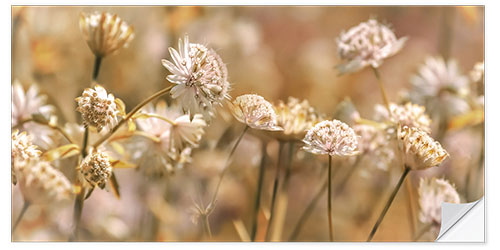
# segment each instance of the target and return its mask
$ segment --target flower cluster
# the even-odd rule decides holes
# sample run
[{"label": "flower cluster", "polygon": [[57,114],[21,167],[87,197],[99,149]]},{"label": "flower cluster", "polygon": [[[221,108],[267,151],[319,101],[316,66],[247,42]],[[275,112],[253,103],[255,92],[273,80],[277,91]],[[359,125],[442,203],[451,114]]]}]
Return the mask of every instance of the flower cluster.
[{"label": "flower cluster", "polygon": [[418,128],[428,133],[432,132],[430,127],[431,123],[431,120],[425,111],[426,111],[425,107],[420,105],[411,103],[407,103],[404,105],[399,105],[394,103],[390,103],[389,108],[391,113],[389,114],[384,106],[378,104],[375,108],[375,115],[377,120],[389,121],[396,125],[400,124],[403,126],[413,127]]},{"label": "flower cluster", "polygon": [[460,203],[460,198],[454,186],[445,179],[441,179],[431,178],[433,179],[421,178],[418,190],[419,198],[420,211],[419,215],[419,219],[422,223],[427,224],[432,224],[434,230],[438,230],[441,223],[441,208],[443,202],[452,203]]},{"label": "flower cluster", "polygon": [[112,172],[112,168],[109,157],[107,153],[103,151],[98,149],[99,150],[94,150],[84,159],[79,167],[80,172],[91,187],[99,186],[101,189],[105,187],[106,183],[111,176]]},{"label": "flower cluster", "polygon": [[373,156],[373,158],[377,160],[374,163],[377,168],[383,170],[387,170],[389,165],[395,158],[395,154],[393,149],[391,146],[391,142],[388,137],[390,136],[382,129],[371,125],[361,124],[357,124],[353,126],[354,133],[359,136],[358,139],[358,149],[360,152],[360,154]]},{"label": "flower cluster", "polygon": [[277,118],[277,125],[283,128],[283,133],[285,137],[293,139],[302,138],[307,130],[322,120],[323,116],[316,111],[309,103],[307,100],[300,101],[299,99],[293,97],[289,97],[287,103],[280,100],[278,104],[274,106],[276,112]]},{"label": "flower cluster", "polygon": [[405,165],[414,170],[421,170],[440,165],[449,155],[446,150],[443,149],[440,143],[431,138],[429,134],[420,129],[406,126],[400,126],[398,129],[398,138],[400,147],[403,152]]},{"label": "flower cluster", "polygon": [[96,85],[93,89],[89,88],[85,89],[82,95],[75,99],[78,104],[77,111],[81,113],[85,126],[91,126],[96,127],[99,132],[105,127],[111,129],[118,121],[118,117],[119,111],[115,102],[115,97],[111,94],[107,94],[106,90],[102,86]]},{"label": "flower cluster", "polygon": [[20,133],[16,129],[12,134],[11,164],[12,181],[15,185],[17,182],[16,173],[18,170],[18,168],[24,165],[29,161],[38,159],[41,153],[37,146],[32,144],[33,136],[29,134],[25,131]]},{"label": "flower cluster", "polygon": [[358,143],[358,139],[353,129],[343,122],[336,120],[331,121],[325,120],[315,125],[315,126],[308,130],[303,141],[306,144],[303,149],[314,154],[327,154],[333,156],[351,156],[360,153],[357,151]]},{"label": "flower cluster", "polygon": [[253,94],[246,94],[237,97],[231,104],[231,110],[235,118],[240,122],[252,128],[261,130],[276,131],[282,130],[282,128],[278,126],[278,121],[276,113],[271,103],[270,103],[261,96]]}]

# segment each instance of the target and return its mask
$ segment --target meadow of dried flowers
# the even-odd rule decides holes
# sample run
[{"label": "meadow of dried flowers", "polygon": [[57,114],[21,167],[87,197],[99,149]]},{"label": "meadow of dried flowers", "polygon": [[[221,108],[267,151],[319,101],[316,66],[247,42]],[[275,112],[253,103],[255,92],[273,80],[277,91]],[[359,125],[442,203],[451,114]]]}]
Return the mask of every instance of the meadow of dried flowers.
[{"label": "meadow of dried flowers", "polygon": [[11,152],[13,241],[433,241],[439,232],[442,202],[457,203],[474,201],[483,196],[484,164],[484,118],[483,7],[189,7],[34,7],[14,6],[12,10],[12,147]]}]

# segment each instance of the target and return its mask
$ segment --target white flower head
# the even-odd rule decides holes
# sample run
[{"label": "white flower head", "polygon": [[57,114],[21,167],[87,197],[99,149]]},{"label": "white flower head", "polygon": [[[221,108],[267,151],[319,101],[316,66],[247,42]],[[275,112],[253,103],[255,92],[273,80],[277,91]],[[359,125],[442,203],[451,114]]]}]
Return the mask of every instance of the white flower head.
[{"label": "white flower head", "polygon": [[358,139],[353,129],[346,124],[338,120],[331,121],[327,120],[316,124],[315,126],[308,130],[303,142],[306,144],[303,149],[314,154],[327,154],[331,156],[352,156],[360,153],[357,151],[358,143]]},{"label": "white flower head", "polygon": [[32,117],[33,114],[40,114],[45,117],[49,117],[54,111],[54,107],[51,105],[47,105],[46,102],[47,96],[39,94],[39,87],[35,84],[31,85],[25,93],[23,87],[19,81],[15,80],[12,86],[12,102],[11,125],[15,126],[19,123]]},{"label": "white flower head", "polygon": [[41,153],[41,152],[36,145],[33,145],[32,140],[33,139],[32,135],[27,133],[26,131],[20,133],[16,129],[12,134],[11,164],[12,181],[15,185],[17,182],[17,173],[18,171],[32,160],[37,160]]},{"label": "white flower head", "polygon": [[399,126],[397,134],[398,134],[399,145],[403,152],[404,164],[414,170],[421,170],[440,165],[449,155],[439,142],[431,138],[429,134],[422,130],[417,128],[405,126]]},{"label": "white flower head", "polygon": [[278,126],[277,116],[275,111],[271,103],[270,103],[261,96],[253,94],[246,94],[237,97],[231,104],[230,109],[236,119],[240,122],[252,128],[260,130],[277,131],[282,130],[282,128]]},{"label": "white flower head", "polygon": [[85,126],[91,126],[96,127],[99,133],[104,127],[110,129],[117,124],[119,111],[117,106],[115,102],[115,98],[112,94],[108,94],[104,88],[98,85],[93,88],[95,89],[89,88],[85,89],[82,96],[75,99],[78,104],[77,111],[81,113]]},{"label": "white flower head", "polygon": [[460,203],[460,198],[454,186],[444,179],[440,179],[432,178],[433,179],[421,178],[418,190],[419,196],[419,202],[420,208],[419,219],[422,223],[427,224],[433,223],[433,229],[438,230],[441,223],[441,210],[443,202],[452,203]]},{"label": "white flower head", "polygon": [[112,173],[112,167],[109,156],[106,152],[99,149],[93,149],[85,158],[80,165],[78,169],[84,178],[91,187],[99,186],[102,190],[105,186]]},{"label": "white flower head", "polygon": [[472,82],[476,83],[481,82],[484,78],[484,62],[479,62],[475,64],[473,68],[469,74],[469,76]]},{"label": "white flower head", "polygon": [[377,68],[382,64],[383,60],[397,53],[402,48],[408,37],[397,38],[392,30],[386,25],[379,23],[376,19],[372,19],[361,23],[345,32],[342,32],[337,39],[337,49],[339,57],[344,63],[337,66],[341,74],[355,72],[367,66]]},{"label": "white flower head", "polygon": [[430,125],[431,125],[431,121],[430,117],[426,113],[426,108],[420,105],[409,102],[403,105],[399,105],[394,103],[389,103],[389,108],[391,112],[390,116],[385,107],[386,106],[378,105],[375,106],[375,119],[378,120],[389,121],[393,124],[418,128],[430,134],[431,130]]},{"label": "white flower head", "polygon": [[167,80],[177,85],[171,89],[171,94],[174,99],[178,98],[185,112],[189,112],[191,115],[198,114],[202,114],[206,120],[210,120],[215,113],[215,105],[222,105],[223,100],[230,98],[228,93],[230,85],[227,79],[228,75],[226,67],[219,55],[213,49],[209,49],[203,45],[189,42],[187,34],[183,40],[179,38],[178,51],[173,48],[169,48],[169,50],[172,61],[162,60],[163,66],[169,70],[172,74],[167,76]]},{"label": "white flower head", "polygon": [[115,52],[122,47],[127,47],[130,42],[134,37],[134,31],[132,26],[130,26],[115,14],[115,15],[105,12],[99,13],[98,11],[90,14],[86,13],[81,13],[80,18],[80,29],[90,49],[91,49],[95,56],[104,57]]},{"label": "white flower head", "polygon": [[293,97],[289,97],[287,103],[280,100],[278,104],[274,106],[277,116],[277,125],[283,128],[283,134],[287,137],[295,138],[296,137],[303,138],[303,137],[307,130],[317,123],[322,120],[323,116],[316,111],[309,103],[307,100],[300,101],[299,99]]}]

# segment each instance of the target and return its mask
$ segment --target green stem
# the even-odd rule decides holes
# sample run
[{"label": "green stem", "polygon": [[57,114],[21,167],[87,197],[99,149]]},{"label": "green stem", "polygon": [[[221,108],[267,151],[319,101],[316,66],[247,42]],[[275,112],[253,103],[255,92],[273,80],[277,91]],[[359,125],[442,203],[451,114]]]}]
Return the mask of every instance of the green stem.
[{"label": "green stem", "polygon": [[384,218],[394,199],[400,188],[406,177],[410,171],[410,167],[405,166],[404,170],[398,182],[384,208],[374,226],[367,240],[368,242],[372,240],[373,237],[381,223]]},{"label": "green stem", "polygon": [[268,223],[266,232],[265,241],[269,241],[271,234],[273,223],[275,207],[276,197],[279,184],[280,171],[281,167],[281,157],[283,149],[284,144],[281,140],[279,143],[278,157],[276,171],[273,187],[271,202],[270,213],[270,218]]},{"label": "green stem", "polygon": [[23,206],[18,217],[13,225],[12,229],[12,233],[13,235],[16,229],[23,217],[28,208],[29,208],[30,204],[28,201],[24,201],[24,202]]},{"label": "green stem", "polygon": [[328,173],[328,192],[327,203],[329,227],[329,237],[330,241],[334,241],[333,234],[333,227],[332,208],[332,156],[330,155],[327,157],[329,158]]},{"label": "green stem", "polygon": [[257,230],[258,218],[258,213],[260,206],[261,197],[263,182],[265,170],[266,147],[268,145],[265,143],[263,143],[262,150],[262,155],[259,170],[259,174],[257,188],[255,202],[253,214],[253,219],[251,235],[251,242],[255,241],[256,234]]}]

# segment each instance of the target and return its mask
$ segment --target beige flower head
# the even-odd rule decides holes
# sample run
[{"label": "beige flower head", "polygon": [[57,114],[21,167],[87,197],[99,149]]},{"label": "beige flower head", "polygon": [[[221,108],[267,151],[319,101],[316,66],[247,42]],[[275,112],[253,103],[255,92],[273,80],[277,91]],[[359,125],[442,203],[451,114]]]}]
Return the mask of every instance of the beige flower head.
[{"label": "beige flower head", "polygon": [[49,117],[54,111],[54,106],[46,104],[47,96],[40,94],[39,87],[35,84],[30,85],[26,92],[23,87],[19,81],[15,80],[12,86],[12,100],[11,125],[14,126],[23,121],[32,117],[33,114],[40,114],[45,117]]},{"label": "beige flower head", "polygon": [[481,82],[484,78],[484,62],[479,62],[475,64],[473,68],[469,74],[469,76],[472,82],[476,83]]},{"label": "beige flower head", "polygon": [[17,179],[16,172],[18,172],[20,167],[24,166],[26,164],[31,160],[37,160],[41,153],[37,146],[32,144],[33,137],[25,131],[20,133],[18,130],[14,130],[12,134],[12,142],[11,159],[11,163],[12,183],[15,184],[17,183]]},{"label": "beige flower head", "polygon": [[261,130],[276,131],[282,130],[282,128],[278,126],[277,116],[275,111],[271,103],[270,103],[261,96],[253,94],[246,94],[237,97],[232,103],[230,109],[234,116],[239,122],[243,123],[252,128]]},{"label": "beige flower head", "polygon": [[363,22],[356,26],[351,28],[347,31],[341,33],[337,40],[337,47],[338,54],[343,63],[337,66],[337,68],[341,74],[355,72],[367,66],[377,68],[382,64],[383,60],[397,53],[403,46],[408,38],[405,37],[397,39],[392,30],[386,25],[379,23],[376,19],[371,19],[366,22]]},{"label": "beige flower head", "polygon": [[226,67],[219,55],[213,49],[209,49],[203,45],[189,42],[187,34],[183,40],[179,38],[178,51],[173,48],[169,48],[169,50],[172,61],[164,59],[162,61],[163,66],[173,74],[167,76],[167,80],[177,85],[171,89],[171,94],[174,99],[179,98],[179,102],[182,103],[184,111],[188,112],[192,115],[197,114],[202,114],[206,120],[210,120],[215,113],[215,105],[222,105],[223,100],[230,98],[228,93],[230,85],[227,79],[228,75]]},{"label": "beige flower head", "polygon": [[317,123],[322,120],[323,116],[316,112],[314,108],[311,106],[307,100],[300,101],[299,99],[293,97],[289,97],[287,103],[280,100],[278,104],[274,106],[276,112],[277,118],[277,125],[283,128],[283,133],[286,137],[295,138],[303,138],[306,131]]},{"label": "beige flower head", "polygon": [[422,106],[408,102],[404,105],[399,105],[394,103],[390,103],[389,107],[391,111],[391,115],[389,115],[386,108],[380,104],[375,107],[375,113],[376,119],[381,120],[387,120],[395,124],[401,124],[402,126],[406,126],[418,128],[430,134],[431,130],[430,125],[431,125],[431,121],[430,117],[426,114],[426,110],[424,106]]},{"label": "beige flower head", "polygon": [[91,187],[99,186],[101,189],[104,188],[106,183],[111,176],[112,172],[112,168],[108,154],[106,152],[99,150],[92,150],[92,152],[84,159],[79,167],[80,172]]},{"label": "beige flower head", "polygon": [[418,190],[419,198],[420,211],[419,215],[419,219],[422,223],[427,224],[432,223],[435,229],[439,229],[439,225],[441,224],[441,208],[443,202],[452,203],[460,203],[460,199],[458,194],[454,186],[444,179],[440,179],[432,178],[433,179],[421,178]]},{"label": "beige flower head", "polygon": [[303,142],[306,144],[303,149],[314,154],[327,154],[333,156],[352,156],[357,154],[358,140],[357,136],[352,128],[351,128],[346,124],[337,120],[331,121],[327,120],[316,124],[315,126],[308,130]]},{"label": "beige flower head", "polygon": [[402,148],[405,165],[413,170],[421,170],[440,165],[449,155],[446,150],[442,147],[440,143],[431,138],[429,134],[422,130],[417,128],[405,126],[399,126],[398,131],[398,139],[401,150]]},{"label": "beige flower head", "polygon": [[119,111],[117,106],[115,102],[115,97],[111,94],[107,94],[106,90],[102,86],[96,85],[94,89],[90,88],[85,89],[82,95],[75,99],[78,104],[77,111],[81,113],[85,126],[92,126],[96,127],[99,132],[105,127],[111,129],[118,121],[118,117]]},{"label": "beige flower head", "polygon": [[129,43],[134,37],[134,31],[132,26],[130,26],[119,17],[106,12],[99,13],[98,11],[90,14],[86,13],[81,13],[80,18],[80,29],[88,45],[96,57],[104,57],[115,52],[122,47],[127,47]]},{"label": "beige flower head", "polygon": [[25,199],[31,203],[42,204],[46,204],[54,202],[58,202],[70,199],[72,192],[71,185],[67,178],[59,171],[54,168],[47,161],[31,161],[29,166],[25,167],[20,170],[21,176],[19,182],[21,191]]},{"label": "beige flower head", "polygon": [[358,148],[361,154],[366,155],[370,155],[376,160],[372,162],[377,168],[384,171],[388,170],[391,163],[395,160],[396,156],[394,152],[395,148],[394,141],[390,140],[390,134],[384,129],[370,125],[364,124],[357,124],[353,126],[354,133],[359,136],[358,141]]}]

